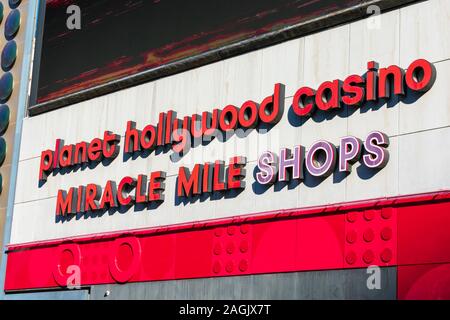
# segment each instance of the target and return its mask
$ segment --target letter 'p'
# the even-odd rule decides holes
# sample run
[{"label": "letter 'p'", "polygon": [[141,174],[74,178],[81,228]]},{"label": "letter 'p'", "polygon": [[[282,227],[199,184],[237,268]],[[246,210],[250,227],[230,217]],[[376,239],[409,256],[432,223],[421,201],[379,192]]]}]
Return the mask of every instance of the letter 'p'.
[{"label": "letter 'p'", "polygon": [[50,150],[46,150],[41,153],[40,169],[39,174],[39,181],[46,181],[49,174],[52,171],[53,161],[54,152]]}]

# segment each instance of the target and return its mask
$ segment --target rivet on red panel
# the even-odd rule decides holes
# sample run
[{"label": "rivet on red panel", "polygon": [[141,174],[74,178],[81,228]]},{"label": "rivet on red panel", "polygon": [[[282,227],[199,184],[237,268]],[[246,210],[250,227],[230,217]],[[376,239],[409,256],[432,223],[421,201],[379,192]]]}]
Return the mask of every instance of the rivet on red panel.
[{"label": "rivet on red panel", "polygon": [[244,224],[240,226],[240,230],[242,234],[246,234],[248,233],[250,228],[249,226],[250,225]]},{"label": "rivet on red panel", "polygon": [[364,218],[366,221],[370,221],[374,219],[375,215],[375,211],[373,210],[366,210],[364,213]]},{"label": "rivet on red panel", "polygon": [[221,228],[217,228],[216,230],[215,228],[214,234],[216,237],[220,237],[222,234],[222,230]]},{"label": "rivet on red panel", "polygon": [[246,240],[242,240],[240,246],[240,250],[243,254],[244,253],[248,251],[248,242]]},{"label": "rivet on red panel", "polygon": [[218,273],[219,273],[221,269],[221,265],[220,262],[216,261],[213,266],[213,272],[217,274]]},{"label": "rivet on red panel", "polygon": [[372,250],[367,250],[363,255],[363,261],[368,264],[372,262],[373,262],[374,258],[374,254]]},{"label": "rivet on red panel", "polygon": [[228,242],[226,249],[226,250],[228,254],[232,254],[234,251],[234,243],[230,241],[231,242]]},{"label": "rivet on red panel", "polygon": [[388,227],[384,227],[386,228],[383,228],[380,234],[381,235],[381,239],[385,241],[387,241],[391,239],[392,235],[392,229]]},{"label": "rivet on red panel", "polygon": [[220,255],[221,253],[221,247],[220,243],[216,243],[214,246],[214,247],[213,251],[215,255]]},{"label": "rivet on red panel", "polygon": [[230,226],[227,228],[227,232],[229,236],[230,234],[230,236],[235,234],[235,226]]},{"label": "rivet on red panel", "polygon": [[352,230],[347,233],[346,238],[347,242],[351,244],[355,243],[355,242],[357,238],[357,233],[353,230]]},{"label": "rivet on red panel", "polygon": [[347,221],[352,223],[356,221],[358,217],[358,212],[350,212],[346,214]]},{"label": "rivet on red panel", "polygon": [[233,263],[234,262],[231,261],[227,262],[226,266],[226,270],[229,274],[230,273],[232,272],[234,268]]},{"label": "rivet on red panel", "polygon": [[382,208],[381,212],[381,216],[382,218],[388,220],[386,219],[390,219],[392,215],[392,211],[393,209],[389,207],[384,207],[386,208]]},{"label": "rivet on red panel", "polygon": [[239,269],[241,272],[245,272],[248,268],[248,264],[247,260],[241,260],[239,264]]},{"label": "rivet on red panel", "polygon": [[370,229],[368,229],[364,232],[363,237],[365,242],[371,242],[374,238],[374,234],[373,230],[369,228]]},{"label": "rivet on red panel", "polygon": [[351,265],[355,263],[356,261],[356,254],[352,251],[350,252],[346,255],[346,259],[345,257],[347,263]]},{"label": "rivet on red panel", "polygon": [[392,251],[389,249],[387,248],[383,250],[380,256],[381,260],[386,263],[390,261],[392,258]]}]

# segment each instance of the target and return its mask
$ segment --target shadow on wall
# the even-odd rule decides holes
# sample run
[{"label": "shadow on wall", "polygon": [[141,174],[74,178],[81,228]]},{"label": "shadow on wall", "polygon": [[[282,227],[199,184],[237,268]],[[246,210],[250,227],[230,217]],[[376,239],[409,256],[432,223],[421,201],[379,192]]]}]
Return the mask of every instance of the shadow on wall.
[{"label": "shadow on wall", "polygon": [[[288,120],[290,124],[295,127],[301,127],[308,121],[312,121],[320,123],[334,119],[335,117],[346,118],[352,115],[359,110],[360,113],[374,112],[385,106],[388,108],[393,108],[399,105],[400,102],[406,104],[411,104],[417,101],[425,93],[411,90],[405,85],[405,95],[401,97],[393,95],[388,99],[379,99],[373,102],[367,102],[359,107],[344,105],[340,109],[324,111],[317,108],[311,116],[304,116],[300,117],[295,114],[291,105],[288,111]],[[258,172],[258,167],[255,167],[253,171],[254,182],[252,184],[252,189],[255,194],[261,195],[273,187],[273,192],[278,192],[287,187],[289,190],[294,189],[302,183],[309,188],[313,188],[318,186],[328,178],[324,177],[316,177],[311,175],[305,170],[305,176],[303,181],[297,180],[292,180],[285,182],[278,181],[271,185],[262,185],[257,182],[256,175]],[[378,174],[381,169],[373,169],[364,165],[361,158],[359,164],[355,171],[360,179],[367,180]],[[351,173],[347,172],[340,172],[337,166],[332,175],[333,183],[336,184],[340,183]],[[339,154],[339,146],[337,146],[337,151]],[[391,86],[391,92],[394,90]]]},{"label": "shadow on wall", "polygon": [[68,222],[74,219],[77,220],[93,218],[100,218],[106,213],[111,216],[117,213],[123,214],[127,213],[132,206],[134,212],[151,211],[155,210],[163,203],[160,201],[154,201],[152,202],[140,203],[132,205],[124,206],[119,206],[114,208],[110,208],[102,210],[84,212],[84,213],[69,214],[64,216],[56,215],[55,218],[56,223],[62,222],[60,223]]},{"label": "shadow on wall", "polygon": [[[53,177],[57,175],[63,175],[71,173],[74,173],[80,170],[80,171],[84,171],[87,169],[93,170],[94,169],[101,163],[104,167],[108,167],[116,158],[117,157],[113,158],[106,158],[100,161],[88,162],[87,162],[80,164],[76,164],[69,167],[61,168],[54,168],[51,174]],[[44,186],[47,181],[48,180],[39,180],[38,183],[38,188],[40,188]]]},{"label": "shadow on wall", "polygon": [[[244,189],[232,189],[228,190],[219,192],[203,193],[200,195],[195,195],[188,197],[179,197],[175,192],[175,197],[174,202],[175,206],[192,204],[198,201],[203,202],[207,200],[214,201],[224,199],[231,199],[236,197],[243,192]],[[178,186],[178,176],[176,182],[176,186]]]},{"label": "shadow on wall", "polygon": [[[388,99],[379,99],[375,101],[365,102],[361,107],[349,106],[342,103],[342,108],[334,110],[324,111],[317,108],[316,109],[312,116],[304,116],[300,117],[295,114],[291,105],[288,111],[288,120],[290,124],[295,127],[300,127],[310,120],[319,123],[331,120],[337,116],[341,118],[346,118],[354,114],[358,109],[360,113],[374,112],[386,105],[386,108],[392,108],[397,106],[401,102],[405,104],[411,104],[416,102],[425,93],[411,90],[408,86],[405,85],[405,96],[399,96],[393,95]],[[389,92],[393,92],[392,80],[391,85]],[[366,73],[361,77],[366,78]]]}]

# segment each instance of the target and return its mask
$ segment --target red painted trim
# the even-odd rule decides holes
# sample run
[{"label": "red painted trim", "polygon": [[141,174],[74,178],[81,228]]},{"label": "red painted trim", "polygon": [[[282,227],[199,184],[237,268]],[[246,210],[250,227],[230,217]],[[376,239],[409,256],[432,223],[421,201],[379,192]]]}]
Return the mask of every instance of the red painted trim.
[{"label": "red painted trim", "polygon": [[[50,242],[9,247],[4,291],[15,291],[64,287],[70,275],[63,270],[80,270],[81,286],[104,284],[228,276],[313,270],[363,268],[370,265],[391,266],[446,264],[450,264],[450,193],[445,191],[438,193],[378,199],[297,210],[275,211],[258,216],[244,217],[216,220],[212,223],[195,223],[176,227],[105,234],[73,239],[63,239]],[[411,276],[404,283],[410,287],[415,279]]]},{"label": "red painted trim", "polygon": [[57,245],[64,242],[71,242],[78,243],[102,240],[114,239],[120,236],[127,235],[140,236],[170,232],[176,232],[194,229],[201,229],[209,227],[213,227],[235,223],[250,222],[255,222],[267,220],[309,215],[333,213],[344,213],[348,211],[387,206],[398,206],[426,202],[450,199],[450,190],[444,190],[435,192],[397,196],[377,198],[365,200],[299,208],[276,210],[235,216],[228,218],[212,219],[200,221],[147,228],[135,229],[98,233],[87,235],[48,240],[6,245],[7,252],[29,248]]}]

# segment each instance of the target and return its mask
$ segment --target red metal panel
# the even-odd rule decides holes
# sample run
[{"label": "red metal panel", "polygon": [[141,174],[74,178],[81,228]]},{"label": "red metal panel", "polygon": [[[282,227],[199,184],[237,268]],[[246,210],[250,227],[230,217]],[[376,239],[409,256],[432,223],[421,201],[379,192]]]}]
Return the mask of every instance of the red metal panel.
[{"label": "red metal panel", "polygon": [[398,254],[399,264],[445,263],[450,262],[450,202],[443,202],[439,203],[431,203],[418,206],[407,206],[398,208]]},{"label": "red metal panel", "polygon": [[274,272],[274,270],[278,270],[282,272],[295,270],[295,254],[297,245],[296,240],[296,220],[287,220],[276,221],[256,224],[253,227],[251,262],[251,271],[254,273],[261,273]]},{"label": "red metal panel", "polygon": [[12,290],[28,289],[33,288],[45,288],[58,286],[53,276],[53,272],[52,267],[56,265],[56,252],[57,248],[53,247],[49,248],[27,249],[15,252],[8,255],[8,263],[7,274],[5,280],[5,290],[11,289]]},{"label": "red metal panel", "polygon": [[176,246],[177,240],[177,234],[170,233],[166,234],[159,234],[149,237],[145,237],[141,238],[143,254],[142,261],[142,277],[146,279],[174,279],[175,277]]},{"label": "red metal panel", "polygon": [[428,300],[442,299],[449,300],[450,298],[450,264],[428,264],[424,265],[400,266],[398,268],[398,299],[407,300],[417,300],[415,299]]},{"label": "red metal panel", "polygon": [[212,264],[211,258],[213,245],[213,232],[209,229],[205,230],[201,230],[186,232],[181,232],[176,234],[175,263],[175,272],[174,274],[175,278],[189,278],[211,276]]},{"label": "red metal panel", "polygon": [[336,215],[316,216],[303,219],[298,219],[297,224],[297,237],[296,270],[310,270],[335,269],[343,267],[344,235],[345,229],[344,214]]},{"label": "red metal panel", "polygon": [[[450,210],[450,200],[440,194],[430,197],[422,195],[417,199],[411,198],[409,202],[404,198],[370,201],[371,207],[365,202],[334,205],[321,208],[292,211],[271,212],[265,218],[236,218],[195,225],[153,230],[142,230],[74,239],[9,247],[5,287],[6,291],[66,286],[69,275],[65,272],[68,266],[79,266],[81,273],[81,285],[131,282],[295,271],[366,267],[373,264],[381,266],[402,265],[417,262],[431,264],[450,261]],[[435,290],[430,286],[439,284],[431,274],[442,274],[446,267],[436,270],[431,265],[411,269],[401,266],[399,270],[399,297],[417,297],[420,292],[437,292],[440,297],[449,292],[439,288]],[[426,288],[426,278],[434,280]]]}]

